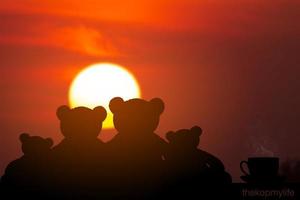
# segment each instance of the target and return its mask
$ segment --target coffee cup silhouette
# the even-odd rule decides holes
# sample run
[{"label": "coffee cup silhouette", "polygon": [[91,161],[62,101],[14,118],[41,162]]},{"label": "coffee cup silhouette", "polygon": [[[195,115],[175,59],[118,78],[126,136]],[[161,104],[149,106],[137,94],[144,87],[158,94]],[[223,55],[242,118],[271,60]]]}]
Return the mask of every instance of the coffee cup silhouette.
[{"label": "coffee cup silhouette", "polygon": [[[275,157],[250,157],[249,156],[248,161],[241,161],[240,164],[240,168],[243,173],[247,176],[251,176],[255,178],[270,178],[278,176],[279,164],[279,158]],[[248,169],[247,172],[244,168],[244,167],[246,164]]]}]

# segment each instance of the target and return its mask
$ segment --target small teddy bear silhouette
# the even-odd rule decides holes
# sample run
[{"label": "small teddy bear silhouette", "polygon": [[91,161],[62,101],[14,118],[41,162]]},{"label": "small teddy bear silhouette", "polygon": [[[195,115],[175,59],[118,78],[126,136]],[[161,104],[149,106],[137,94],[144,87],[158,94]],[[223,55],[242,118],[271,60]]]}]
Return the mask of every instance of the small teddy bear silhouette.
[{"label": "small teddy bear silhouette", "polygon": [[64,138],[57,146],[53,147],[52,158],[54,165],[54,185],[65,187],[74,191],[78,188],[83,188],[93,184],[100,175],[98,172],[102,171],[103,158],[104,154],[103,152],[104,144],[101,140],[97,138],[101,131],[103,122],[107,114],[105,109],[101,106],[95,107],[93,110],[85,107],[78,107],[71,109],[67,106],[64,105],[59,107],[56,114],[60,122],[61,133],[63,134]]},{"label": "small teddy bear silhouette", "polygon": [[[129,182],[123,183],[124,187],[132,185],[132,188],[144,185],[152,181],[161,173],[163,161],[162,157],[166,147],[166,142],[156,134],[154,132],[159,124],[160,116],[164,110],[164,104],[162,100],[158,98],[155,98],[149,101],[141,99],[132,99],[125,101],[119,97],[111,99],[109,106],[110,109],[113,114],[113,120],[115,128],[118,132],[116,136],[108,143],[108,147],[115,163],[112,165],[116,167],[115,170],[119,177],[118,179],[127,180]],[[121,175],[124,178],[120,178]]]},{"label": "small teddy bear silhouette", "polygon": [[172,176],[178,178],[178,180],[182,179],[186,181],[186,179],[190,179],[198,182],[207,183],[207,182],[216,183],[230,182],[231,180],[230,176],[224,171],[224,165],[218,158],[207,152],[197,148],[199,144],[200,140],[200,135],[202,134],[202,130],[199,126],[195,126],[190,129],[182,129],[175,132],[171,131],[166,134],[166,137],[169,142],[169,146],[167,152],[165,156],[171,172]]},{"label": "small teddy bear silhouette", "polygon": [[43,186],[47,179],[45,175],[46,175],[47,167],[49,161],[49,157],[53,143],[52,138],[47,138],[45,139],[41,137],[37,136],[31,136],[26,133],[22,133],[19,138],[22,144],[22,150],[24,155],[18,159],[11,162],[7,167],[4,175],[1,180],[3,185],[12,188],[26,188],[30,189],[35,188],[35,189],[39,188]]}]

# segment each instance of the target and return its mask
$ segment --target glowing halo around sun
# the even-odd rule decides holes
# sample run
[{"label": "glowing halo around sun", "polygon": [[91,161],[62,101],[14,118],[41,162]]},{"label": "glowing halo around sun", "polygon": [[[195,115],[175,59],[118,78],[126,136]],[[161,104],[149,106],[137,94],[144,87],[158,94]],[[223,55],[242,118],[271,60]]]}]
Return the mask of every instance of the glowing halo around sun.
[{"label": "glowing halo around sun", "polygon": [[107,117],[103,123],[103,128],[106,129],[113,128],[113,119],[112,114],[109,109],[109,101],[113,98],[118,96],[126,100],[133,98],[139,98],[141,95],[139,84],[133,74],[123,67],[119,65],[110,63],[101,63],[88,66],[84,69],[76,76],[71,84],[69,91],[69,101],[71,108],[82,106],[88,107],[92,109],[97,106],[101,105],[106,109],[108,114]]}]

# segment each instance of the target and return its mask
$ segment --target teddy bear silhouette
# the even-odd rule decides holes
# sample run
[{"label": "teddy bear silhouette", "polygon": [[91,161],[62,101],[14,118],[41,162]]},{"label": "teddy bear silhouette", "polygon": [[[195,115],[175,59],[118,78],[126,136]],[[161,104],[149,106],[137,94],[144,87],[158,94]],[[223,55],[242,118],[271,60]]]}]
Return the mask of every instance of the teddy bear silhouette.
[{"label": "teddy bear silhouette", "polygon": [[192,183],[197,181],[199,183],[214,183],[212,184],[221,183],[231,183],[231,178],[229,174],[225,172],[225,168],[222,162],[218,158],[207,152],[197,148],[200,141],[200,137],[202,133],[202,129],[196,125],[190,129],[182,129],[175,132],[171,131],[166,133],[166,137],[169,142],[168,150],[167,151],[165,157],[171,171],[171,177],[178,180],[185,182],[185,184],[188,182]]},{"label": "teddy bear silhouette", "polygon": [[37,136],[31,136],[26,133],[22,133],[19,138],[22,144],[22,152],[25,154],[18,159],[11,162],[7,167],[4,175],[1,180],[2,184],[8,187],[21,188],[21,189],[25,188],[28,189],[37,188],[43,185],[46,180],[44,175],[47,170],[47,165],[53,143],[52,138],[47,138],[45,139],[41,137]]},{"label": "teddy bear silhouette", "polygon": [[114,138],[107,144],[109,150],[112,157],[113,166],[115,167],[114,174],[116,180],[118,180],[119,186],[118,188],[124,192],[133,191],[136,196],[147,193],[146,191],[154,190],[158,183],[157,179],[161,178],[163,167],[163,158],[162,160],[167,143],[154,132],[156,129],[159,123],[160,116],[164,110],[164,104],[162,100],[158,98],[155,98],[149,101],[146,101],[142,99],[131,99],[125,102],[121,97],[116,97],[110,101],[109,107],[113,114],[113,120],[115,128],[118,132]]},{"label": "teddy bear silhouette", "polygon": [[67,106],[60,106],[57,110],[57,116],[60,121],[61,134],[63,134],[64,138],[59,144],[53,147],[52,152],[53,174],[52,179],[53,185],[56,186],[55,191],[59,194],[61,190],[65,193],[73,194],[75,192],[79,193],[80,191],[91,190],[92,185],[96,185],[99,179],[101,180],[101,174],[97,173],[103,171],[104,165],[103,167],[104,147],[104,143],[97,138],[101,131],[103,122],[107,115],[106,111],[103,107],[99,106],[93,109],[94,110],[84,107],[79,107],[71,109]]}]

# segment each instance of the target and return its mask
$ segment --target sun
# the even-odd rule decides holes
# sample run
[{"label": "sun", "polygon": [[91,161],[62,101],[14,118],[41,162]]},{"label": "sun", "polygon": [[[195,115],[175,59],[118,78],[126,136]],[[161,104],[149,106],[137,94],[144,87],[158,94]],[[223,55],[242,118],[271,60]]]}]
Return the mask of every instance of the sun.
[{"label": "sun", "polygon": [[133,74],[123,67],[119,65],[111,63],[100,63],[88,66],[84,69],[76,76],[71,84],[69,91],[69,101],[71,108],[82,106],[88,107],[92,109],[97,106],[101,105],[106,109],[108,114],[107,117],[103,123],[103,128],[106,129],[113,128],[113,118],[112,114],[109,109],[109,102],[112,98],[117,97],[121,97],[126,100],[133,98],[139,98],[141,95],[139,84]]}]

